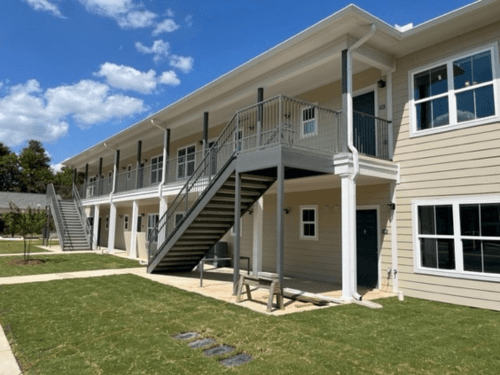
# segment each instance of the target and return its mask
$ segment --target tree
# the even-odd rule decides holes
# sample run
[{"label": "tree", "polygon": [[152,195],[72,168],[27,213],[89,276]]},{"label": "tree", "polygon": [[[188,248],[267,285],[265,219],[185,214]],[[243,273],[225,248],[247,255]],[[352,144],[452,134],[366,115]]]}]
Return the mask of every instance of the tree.
[{"label": "tree", "polygon": [[20,175],[20,182],[21,192],[38,193],[45,193],[47,185],[53,181],[53,175],[50,168],[50,159],[40,141],[30,140],[19,156],[19,164],[21,168]]},{"label": "tree", "polygon": [[17,155],[13,152],[6,146],[0,142],[0,191],[17,191],[19,187],[19,161]]},{"label": "tree", "polygon": [[46,216],[44,211],[39,209],[33,209],[29,206],[27,212],[22,212],[21,209],[11,202],[10,207],[12,212],[8,214],[9,218],[9,226],[13,231],[22,235],[24,244],[24,261],[28,261],[30,254],[31,240],[27,241],[26,237],[35,233],[40,233],[45,225],[46,221]]}]

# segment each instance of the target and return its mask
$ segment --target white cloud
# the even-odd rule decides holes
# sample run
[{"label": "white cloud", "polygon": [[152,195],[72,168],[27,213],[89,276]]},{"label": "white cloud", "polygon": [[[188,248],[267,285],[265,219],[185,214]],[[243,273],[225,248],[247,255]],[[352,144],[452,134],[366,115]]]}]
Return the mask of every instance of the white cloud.
[{"label": "white cloud", "polygon": [[153,32],[153,36],[156,36],[164,32],[172,32],[176,30],[181,27],[173,20],[174,19],[168,18],[162,22],[157,24]]},{"label": "white cloud", "polygon": [[173,13],[172,9],[169,8],[165,13],[166,16],[172,18],[174,17],[174,11]]},{"label": "white cloud", "polygon": [[62,14],[57,6],[47,0],[26,0],[26,1],[34,10],[39,11],[46,11],[57,17],[64,18],[65,18]]},{"label": "white cloud", "polygon": [[52,170],[53,174],[55,174],[59,172],[62,172],[63,165],[62,163],[59,163],[55,164],[51,164],[50,167]]},{"label": "white cloud", "polygon": [[194,60],[192,57],[187,57],[175,55],[172,55],[170,61],[170,65],[174,67],[179,69],[185,73],[189,73],[193,68]]},{"label": "white cloud", "polygon": [[159,78],[159,82],[166,85],[175,86],[179,85],[181,82],[174,71],[170,70],[172,71],[167,71],[163,72],[161,76]]},{"label": "white cloud", "polygon": [[169,43],[164,41],[160,39],[153,42],[153,45],[150,47],[148,47],[139,42],[135,42],[135,46],[138,51],[144,54],[153,54],[154,56],[153,61],[158,62],[169,55],[170,47]]},{"label": "white cloud", "polygon": [[120,27],[125,28],[142,28],[147,27],[153,25],[153,21],[156,16],[156,14],[149,11],[131,11],[124,16],[119,18],[117,20]]},{"label": "white cloud", "polygon": [[110,87],[106,84],[90,80],[84,80],[72,85],[66,85],[48,89],[44,91],[37,80],[32,79],[25,83],[9,87],[7,95],[0,98],[0,141],[12,147],[20,144],[27,139],[35,139],[45,142],[55,141],[65,135],[69,128],[69,122],[73,121],[80,127],[84,128],[110,120],[122,118],[142,112],[146,110],[143,101],[139,99],[118,94],[110,94]]},{"label": "white cloud", "polygon": [[193,24],[193,15],[189,15],[185,17],[185,21],[187,25],[188,28],[192,26]]},{"label": "white cloud", "polygon": [[153,92],[156,88],[157,82],[156,77],[156,73],[153,69],[146,72],[141,72],[131,67],[122,65],[118,65],[107,62],[102,64],[99,72],[95,73],[96,76],[101,77],[105,77],[108,84],[113,87],[125,90],[131,90],[146,94]]}]

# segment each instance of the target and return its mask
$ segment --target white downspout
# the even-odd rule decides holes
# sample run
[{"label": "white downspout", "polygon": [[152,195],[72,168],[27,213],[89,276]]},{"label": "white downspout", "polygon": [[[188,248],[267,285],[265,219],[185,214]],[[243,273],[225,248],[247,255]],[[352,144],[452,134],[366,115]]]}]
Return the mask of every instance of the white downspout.
[{"label": "white downspout", "polygon": [[166,157],[167,159],[166,151],[167,131],[167,129],[162,127],[159,125],[155,123],[154,119],[151,119],[151,124],[164,132],[163,156],[162,179],[162,180],[158,188],[158,193],[161,200],[162,196],[162,187],[165,185],[166,181],[166,168],[167,162]]},{"label": "white downspout", "polygon": [[103,143],[103,144],[105,148],[106,148],[114,152],[115,154],[115,159],[113,169],[113,181],[112,190],[110,194],[110,202],[112,197],[115,191],[116,179],[117,174],[116,165],[116,152],[118,151],[108,146],[106,142]]},{"label": "white downspout", "polygon": [[[349,149],[353,155],[353,161],[354,171],[350,178],[352,182],[350,192],[351,196],[349,200],[354,207],[349,207],[350,214],[350,228],[356,228],[356,183],[359,173],[359,154],[353,142],[353,97],[352,99],[353,86],[352,82],[353,78],[352,55],[354,51],[370,39],[376,33],[376,26],[372,24],[369,32],[347,50],[347,75],[348,79],[347,92],[347,144]],[[363,297],[357,293],[357,264],[356,257],[352,256],[350,273],[352,278],[351,282],[352,294],[353,298],[360,301]],[[355,254],[356,246],[356,233],[352,232],[350,241],[351,250],[351,254]]]}]

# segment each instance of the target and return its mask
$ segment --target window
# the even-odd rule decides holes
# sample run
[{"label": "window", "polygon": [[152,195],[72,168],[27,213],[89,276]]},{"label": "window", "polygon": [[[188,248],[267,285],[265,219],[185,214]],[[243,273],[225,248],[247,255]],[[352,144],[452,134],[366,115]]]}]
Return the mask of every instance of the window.
[{"label": "window", "polygon": [[318,128],[316,118],[317,111],[317,107],[313,106],[309,106],[302,109],[301,132],[301,138],[313,136],[318,134]]},{"label": "window", "polygon": [[175,215],[175,226],[177,226],[183,218],[184,216],[184,212],[176,212]]},{"label": "window", "polygon": [[438,204],[426,203],[417,203],[414,212],[416,219],[415,267],[417,271],[431,273],[452,274],[463,277],[482,279],[496,277],[500,280],[500,200],[485,199],[481,200],[464,199],[459,201],[442,201]]},{"label": "window", "polygon": [[148,214],[148,218],[147,237],[148,241],[156,242],[157,240],[157,234],[153,235],[154,232],[158,224],[159,220],[159,215],[157,214]]},{"label": "window", "polygon": [[498,117],[498,108],[495,108],[495,98],[498,94],[495,81],[497,65],[497,52],[496,45],[487,48],[483,48],[474,52],[470,52],[463,56],[455,57],[434,66],[410,74],[412,87],[412,134],[427,134],[476,124]]},{"label": "window", "polygon": [[243,149],[243,130],[238,130],[238,131],[233,133],[233,150],[236,151],[242,151]]},{"label": "window", "polygon": [[186,178],[190,176],[194,173],[195,167],[196,150],[196,146],[195,145],[184,148],[178,150],[177,169],[177,178],[182,179]]},{"label": "window", "polygon": [[108,184],[112,184],[112,179],[113,173],[114,172],[110,171],[108,173]]},{"label": "window", "polygon": [[300,234],[300,238],[303,239],[318,240],[318,227],[317,206],[300,206],[300,227],[301,225]]},{"label": "window", "polygon": [[105,229],[108,230],[109,228],[109,216],[106,216],[105,219]]},{"label": "window", "polygon": [[128,230],[129,228],[129,217],[128,215],[124,215],[124,230]]},{"label": "window", "polygon": [[151,185],[160,183],[162,179],[163,161],[163,156],[157,156],[159,157],[155,157],[151,158]]},{"label": "window", "polygon": [[127,167],[127,180],[130,180],[132,176],[132,167],[133,166],[129,165]]}]

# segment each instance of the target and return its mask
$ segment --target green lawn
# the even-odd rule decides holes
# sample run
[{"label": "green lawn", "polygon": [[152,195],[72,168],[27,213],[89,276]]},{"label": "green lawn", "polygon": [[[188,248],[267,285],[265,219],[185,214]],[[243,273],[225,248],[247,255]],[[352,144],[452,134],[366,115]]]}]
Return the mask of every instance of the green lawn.
[{"label": "green lawn", "polygon": [[[22,254],[24,251],[24,241],[16,241],[0,240],[0,254]],[[32,240],[31,243],[31,253],[44,252],[48,251],[37,247],[37,245],[42,245],[42,240]],[[52,241],[51,244],[56,245],[59,243],[56,241]]]},{"label": "green lawn", "polygon": [[[249,375],[282,374],[497,374],[500,367],[500,316],[498,312],[467,308],[408,298],[402,304],[395,298],[379,300],[385,307],[375,311],[355,304],[277,317],[262,315],[244,308],[166,286],[132,275],[106,277],[6,286],[0,287],[0,321],[26,374],[209,374],[232,373]],[[202,332],[203,336],[216,338],[218,343],[232,345],[239,351],[254,355],[254,360],[238,368],[227,369],[218,364],[218,359],[205,357],[200,349],[192,351],[186,343],[173,340],[171,335],[192,330]]]},{"label": "green lawn", "polygon": [[117,257],[112,255],[86,254],[72,254],[71,253],[58,255],[39,255],[33,254],[30,259],[42,260],[43,263],[32,265],[12,265],[8,264],[14,259],[22,259],[23,257],[16,256],[0,257],[0,277],[16,276],[68,272],[107,269],[115,269],[124,268],[141,267],[137,261]]}]

